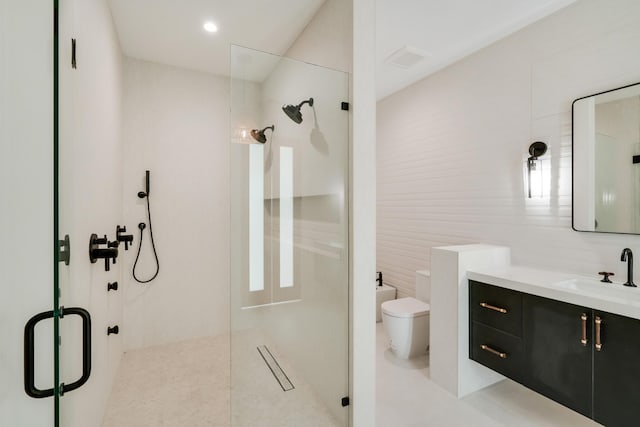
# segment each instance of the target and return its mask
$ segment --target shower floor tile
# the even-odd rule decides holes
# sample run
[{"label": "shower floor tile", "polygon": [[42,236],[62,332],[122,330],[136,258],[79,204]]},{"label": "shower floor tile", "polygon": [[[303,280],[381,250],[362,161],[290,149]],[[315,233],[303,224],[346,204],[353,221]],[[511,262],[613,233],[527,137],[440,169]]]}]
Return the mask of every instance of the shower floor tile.
[{"label": "shower floor tile", "polygon": [[126,352],[123,356],[112,390],[103,423],[103,427],[138,427],[177,426],[202,427],[206,426],[225,427],[229,426],[230,414],[229,391],[230,383],[229,335],[202,338]]},{"label": "shower floor tile", "polygon": [[[295,371],[266,335],[255,329],[249,329],[244,331],[234,332],[232,336],[233,348],[232,356],[233,360],[232,371],[233,384],[232,389],[232,419],[234,427],[338,427],[347,424],[341,424],[336,421],[311,388]],[[266,345],[295,388],[289,391],[284,391],[256,348],[261,345]]]},{"label": "shower floor tile", "polygon": [[[335,427],[340,426],[302,378],[298,376],[273,344],[268,341],[259,331],[249,330],[233,334],[233,389],[231,389],[230,339],[228,335],[202,338],[126,352],[123,356],[108,403],[102,427],[206,427],[229,427],[233,418],[233,427]],[[285,393],[257,349],[257,345],[267,345],[296,388]],[[233,395],[233,411],[231,411],[230,393]]]}]

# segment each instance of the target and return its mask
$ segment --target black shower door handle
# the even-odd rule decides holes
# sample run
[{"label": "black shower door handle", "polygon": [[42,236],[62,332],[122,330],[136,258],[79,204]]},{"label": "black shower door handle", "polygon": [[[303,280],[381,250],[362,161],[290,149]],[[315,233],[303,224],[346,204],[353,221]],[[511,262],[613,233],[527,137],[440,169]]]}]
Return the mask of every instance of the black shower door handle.
[{"label": "black shower door handle", "polygon": [[24,333],[24,385],[26,394],[34,398],[44,398],[52,396],[54,392],[53,388],[42,390],[38,389],[35,385],[34,351],[34,330],[37,323],[43,320],[54,317],[54,311],[46,311],[38,314],[34,316],[26,323]]},{"label": "black shower door handle", "polygon": [[62,314],[65,315],[77,315],[82,318],[83,326],[83,342],[82,346],[83,356],[83,362],[82,375],[80,379],[70,384],[66,385],[63,383],[60,387],[60,395],[75,390],[85,384],[89,379],[91,371],[91,317],[88,311],[79,307],[73,307],[71,308],[61,308]]},{"label": "black shower door handle", "polygon": [[[53,388],[42,390],[38,389],[35,385],[35,370],[34,365],[35,345],[34,341],[35,336],[34,332],[36,324],[42,320],[54,317],[54,311],[47,311],[36,315],[29,320],[25,326],[24,339],[24,384],[26,394],[34,398],[44,398],[52,396],[54,392]],[[67,315],[77,315],[81,317],[83,322],[83,366],[82,375],[80,379],[68,385],[61,384],[60,393],[72,391],[80,387],[88,381],[91,371],[91,317],[88,311],[79,307],[65,308],[61,307],[60,312],[60,319]]]}]

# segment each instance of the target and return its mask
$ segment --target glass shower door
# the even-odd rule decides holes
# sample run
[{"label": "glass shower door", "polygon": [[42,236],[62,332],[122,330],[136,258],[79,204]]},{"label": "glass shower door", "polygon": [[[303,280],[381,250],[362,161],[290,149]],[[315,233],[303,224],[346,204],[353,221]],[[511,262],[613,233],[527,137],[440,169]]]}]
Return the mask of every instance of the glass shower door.
[{"label": "glass shower door", "polygon": [[54,334],[53,327],[53,262],[51,182],[52,168],[53,79],[51,66],[53,37],[53,2],[1,1],[0,6],[0,184],[0,226],[3,230],[0,263],[0,283],[3,305],[0,317],[0,425],[16,427],[53,426],[54,402],[52,397],[54,380],[53,363]]},{"label": "glass shower door", "polygon": [[347,426],[349,417],[348,406],[348,203],[347,199],[349,122],[348,107],[348,74],[341,72],[233,45],[231,52],[231,383],[232,426],[283,426],[288,425]]}]

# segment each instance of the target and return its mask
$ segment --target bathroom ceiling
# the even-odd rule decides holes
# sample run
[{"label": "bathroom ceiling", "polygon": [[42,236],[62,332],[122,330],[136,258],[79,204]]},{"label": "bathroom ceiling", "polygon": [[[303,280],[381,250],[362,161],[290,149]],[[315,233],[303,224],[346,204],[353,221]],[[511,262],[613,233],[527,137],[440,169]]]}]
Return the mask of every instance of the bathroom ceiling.
[{"label": "bathroom ceiling", "polygon": [[[179,67],[223,75],[229,75],[229,43],[277,54],[285,53],[315,14],[325,0],[137,0],[108,0],[110,8],[123,52],[126,56]],[[217,33],[207,33],[203,28],[205,21],[213,21],[218,27]]]},{"label": "bathroom ceiling", "polygon": [[[326,0],[108,0],[122,49],[126,56],[221,75],[229,75],[229,43],[277,54],[284,54]],[[376,95],[381,99],[570,4],[576,0],[376,0],[377,13],[376,72]],[[396,59],[406,64],[418,58],[414,65],[404,68],[392,65],[386,60],[404,46],[410,47],[409,53],[426,53],[424,58],[404,56]],[[244,78],[259,81],[274,64],[253,64],[257,75]],[[215,33],[207,33],[202,27],[206,21],[214,21],[220,29]]]},{"label": "bathroom ceiling", "polygon": [[[377,31],[376,50],[376,93],[378,100],[385,97],[526,26],[574,2],[576,0],[376,0]],[[414,47],[419,53],[427,53],[426,57],[408,68],[400,68],[385,61],[398,50],[406,46]]]}]

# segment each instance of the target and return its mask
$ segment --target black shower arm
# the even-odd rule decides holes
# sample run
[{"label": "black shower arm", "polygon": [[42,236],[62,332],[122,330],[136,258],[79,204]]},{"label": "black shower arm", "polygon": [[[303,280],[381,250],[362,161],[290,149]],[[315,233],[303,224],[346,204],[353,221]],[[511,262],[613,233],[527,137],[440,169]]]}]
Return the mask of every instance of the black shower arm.
[{"label": "black shower arm", "polygon": [[303,101],[299,104],[297,106],[298,110],[299,109],[305,104],[309,104],[312,108],[314,103],[314,102],[313,98],[309,98],[308,100]]}]

